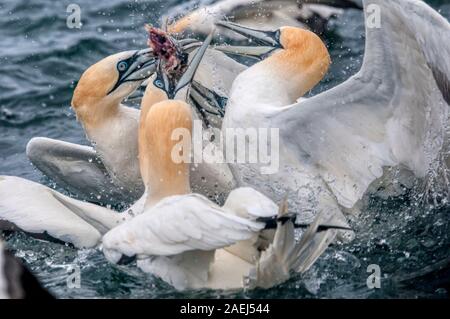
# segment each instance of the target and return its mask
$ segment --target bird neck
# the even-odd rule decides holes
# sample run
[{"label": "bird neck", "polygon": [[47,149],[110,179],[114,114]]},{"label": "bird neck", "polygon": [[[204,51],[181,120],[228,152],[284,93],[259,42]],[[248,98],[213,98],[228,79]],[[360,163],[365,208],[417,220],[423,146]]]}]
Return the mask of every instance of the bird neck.
[{"label": "bird neck", "polygon": [[298,39],[291,39],[288,47],[277,52],[265,60],[255,65],[255,72],[269,81],[270,85],[266,85],[264,89],[273,100],[274,95],[285,95],[283,102],[293,103],[312,89],[322,80],[328,70],[331,60],[327,48],[318,36],[313,33],[305,30]]},{"label": "bird neck", "polygon": [[158,88],[157,88],[151,83],[150,82],[147,86],[142,99],[141,104],[141,115],[140,120],[141,126],[144,119],[146,119],[147,114],[149,110],[150,110],[152,106],[160,102],[168,100],[167,94],[162,90]]},{"label": "bird neck", "polygon": [[120,102],[130,93],[130,87],[124,85],[113,93],[107,94],[111,89],[113,81],[117,79],[112,75],[110,70],[112,57],[108,57],[88,68],[81,77],[73,93],[71,104],[76,113],[78,120],[82,123],[85,128],[94,128],[100,125],[109,119],[114,118],[119,111]]},{"label": "bird neck", "polygon": [[144,105],[144,111],[141,115],[139,138],[139,158],[142,178],[145,184],[148,196],[146,202],[146,206],[152,206],[167,196],[180,195],[190,193],[189,174],[189,163],[191,147],[192,118],[191,109],[184,101],[164,100],[152,105],[148,104]]},{"label": "bird neck", "polygon": [[110,119],[115,118],[119,112],[120,104],[120,100],[111,100],[106,98],[101,100],[97,99],[88,100],[87,102],[77,107],[73,107],[75,111],[77,118],[82,124],[89,136],[89,132],[93,131],[104,123],[108,123]]}]

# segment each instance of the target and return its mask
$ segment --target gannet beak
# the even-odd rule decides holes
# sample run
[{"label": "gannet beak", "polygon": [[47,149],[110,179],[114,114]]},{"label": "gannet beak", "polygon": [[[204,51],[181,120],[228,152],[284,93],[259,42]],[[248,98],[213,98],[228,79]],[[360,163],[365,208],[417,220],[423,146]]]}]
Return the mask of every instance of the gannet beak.
[{"label": "gannet beak", "polygon": [[175,93],[177,92],[186,86],[191,83],[207,49],[211,42],[212,41],[213,33],[211,32],[205,40],[202,45],[198,50],[193,58],[189,64],[188,67],[183,75],[178,82],[176,87],[175,89]]},{"label": "gannet beak", "polygon": [[207,113],[212,115],[216,115],[220,117],[224,117],[225,108],[228,102],[228,98],[219,94],[213,90],[209,89],[198,82],[193,81],[191,85],[192,89],[190,93],[190,96],[194,103],[203,109]]},{"label": "gannet beak", "polygon": [[212,90],[207,88],[198,82],[194,80],[191,85],[191,89],[189,93],[190,104],[196,108],[200,115],[206,127],[212,126],[209,117],[211,116],[217,118],[223,118],[225,113],[225,108],[227,104],[228,99],[225,97]]},{"label": "gannet beak", "polygon": [[116,67],[119,74],[118,80],[114,86],[108,94],[109,94],[115,90],[124,83],[129,82],[138,82],[140,83],[151,76],[156,70],[156,59],[151,48],[145,48],[147,49],[132,51],[129,57],[125,59],[118,62]]},{"label": "gannet beak", "polygon": [[193,39],[187,38],[189,39],[185,39],[177,40],[178,45],[181,47],[184,52],[189,53],[202,46],[202,42],[195,39]]},{"label": "gannet beak", "polygon": [[250,57],[262,60],[276,50],[282,48],[280,41],[280,30],[274,31],[265,31],[254,29],[236,24],[231,22],[220,21],[215,24],[217,25],[226,28],[242,35],[249,39],[253,42],[257,44],[257,46],[216,46],[215,49],[226,53]]}]

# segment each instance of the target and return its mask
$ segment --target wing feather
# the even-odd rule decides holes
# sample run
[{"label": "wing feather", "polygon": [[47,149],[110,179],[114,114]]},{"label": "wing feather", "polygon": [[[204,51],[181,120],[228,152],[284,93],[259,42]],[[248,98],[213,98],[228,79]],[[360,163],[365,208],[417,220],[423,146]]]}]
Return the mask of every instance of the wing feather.
[{"label": "wing feather", "polygon": [[[77,247],[94,247],[101,241],[101,231],[107,228],[104,226],[100,227],[98,220],[104,217],[108,210],[93,204],[79,202],[78,211],[86,213],[91,211],[92,215],[92,220],[97,220],[97,222],[90,224],[70,209],[76,205],[73,200],[61,194],[55,197],[56,192],[49,188],[34,182],[29,181],[21,178],[9,176],[0,176],[0,227],[3,221],[7,221],[6,225],[13,225],[24,232],[38,236],[45,234],[55,239],[72,244]],[[94,224],[100,228],[95,228]]]},{"label": "wing feather", "polygon": [[67,190],[75,194],[80,198],[93,202],[98,202],[100,198],[103,203],[112,204],[116,204],[129,201],[129,198],[123,195],[123,191],[119,187],[115,187],[106,169],[95,151],[92,147],[41,137],[36,137],[31,139],[27,146],[27,155],[30,160],[42,173]]},{"label": "wing feather", "polygon": [[231,245],[239,241],[247,239],[264,228],[264,224],[233,215],[217,206],[201,195],[191,194],[182,196],[174,196],[166,198],[148,211],[122,224],[108,232],[103,238],[103,248],[107,255],[117,256],[117,252],[130,256],[136,255],[159,256],[168,256],[196,250],[210,251]]}]

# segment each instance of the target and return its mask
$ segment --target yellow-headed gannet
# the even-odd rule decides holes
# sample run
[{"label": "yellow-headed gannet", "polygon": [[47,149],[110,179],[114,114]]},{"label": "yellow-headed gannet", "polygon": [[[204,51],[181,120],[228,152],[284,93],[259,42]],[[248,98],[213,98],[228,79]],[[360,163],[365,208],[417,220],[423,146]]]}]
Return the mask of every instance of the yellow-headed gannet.
[{"label": "yellow-headed gannet", "polygon": [[[280,161],[279,170],[273,174],[262,175],[259,164],[230,164],[239,186],[250,186],[278,201],[288,189],[291,205],[304,216],[310,217],[318,212],[328,211],[331,224],[336,220],[343,221],[342,210],[353,210],[371,184],[383,177],[385,167],[403,167],[411,171],[416,177],[426,179],[428,173],[445,164],[440,159],[448,142],[448,128],[450,68],[450,44],[446,39],[450,38],[450,26],[447,20],[423,2],[415,0],[387,1],[365,0],[365,8],[379,7],[377,20],[366,21],[366,51],[363,66],[359,72],[344,83],[330,90],[300,102],[295,101],[314,87],[326,73],[330,60],[326,47],[318,37],[310,31],[285,26],[274,32],[260,31],[224,22],[218,23],[252,39],[266,48],[224,47],[225,51],[262,57],[270,56],[241,73],[233,83],[222,128],[224,134],[228,128],[279,128],[279,147]],[[317,239],[317,244],[326,247],[325,242],[331,242],[336,232],[332,230]],[[367,9],[366,14],[370,15],[373,11]]]},{"label": "yellow-headed gannet", "polygon": [[73,95],[72,104],[78,119],[82,124],[88,138],[93,143],[94,147],[83,146],[45,138],[33,138],[27,146],[27,154],[32,163],[49,177],[62,186],[77,194],[87,195],[81,197],[108,203],[112,201],[116,203],[139,197],[142,192],[142,183],[140,179],[137,158],[137,142],[129,142],[137,139],[137,130],[139,115],[139,111],[121,104],[122,100],[130,94],[146,79],[154,73],[156,61],[150,49],[145,49],[140,51],[130,51],[118,53],[101,60],[86,70],[81,77]]}]

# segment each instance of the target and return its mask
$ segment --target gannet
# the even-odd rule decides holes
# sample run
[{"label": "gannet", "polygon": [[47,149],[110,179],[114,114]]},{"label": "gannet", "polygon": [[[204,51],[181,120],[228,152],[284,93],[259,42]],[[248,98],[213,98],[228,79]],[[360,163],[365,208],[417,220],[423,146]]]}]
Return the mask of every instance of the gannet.
[{"label": "gannet", "polygon": [[[184,15],[184,12],[180,18],[175,17],[169,17],[172,22],[168,27],[168,32],[177,33],[188,31],[206,35],[213,29],[215,22],[222,20],[227,20],[247,26],[261,29],[275,29],[285,25],[307,28],[319,33],[323,32],[329,19],[343,12],[341,8],[361,8],[360,1],[350,0],[258,0],[220,0],[208,5],[200,7]],[[234,33],[225,33],[221,32],[220,36],[225,36],[232,39],[240,39],[242,38]],[[182,10],[185,11],[184,5]]]},{"label": "gannet", "polygon": [[77,194],[83,194],[82,198],[118,203],[139,197],[142,192],[142,183],[139,176],[138,164],[135,158],[137,154],[137,143],[130,142],[137,138],[137,130],[139,114],[137,110],[121,104],[122,100],[131,93],[146,79],[155,71],[155,59],[150,49],[145,49],[140,51],[128,51],[115,54],[103,59],[90,67],[84,72],[79,81],[73,95],[72,106],[89,140],[93,143],[94,147],[83,146],[45,138],[34,138],[27,144],[27,155],[34,165],[60,185]]},{"label": "gannet", "polygon": [[[223,132],[230,128],[279,128],[280,169],[276,174],[262,175],[258,164],[230,164],[238,186],[251,186],[277,202],[288,189],[290,204],[309,218],[318,212],[328,211],[332,220],[344,221],[343,212],[356,212],[357,205],[369,188],[382,178],[387,167],[401,167],[410,170],[417,178],[427,180],[429,174],[445,164],[440,159],[448,142],[448,129],[450,62],[450,44],[446,39],[450,38],[450,27],[448,21],[423,2],[415,0],[390,1],[366,0],[364,6],[375,5],[379,9],[381,25],[377,27],[366,20],[366,51],[363,66],[359,72],[344,83],[326,92],[298,102],[296,100],[310,90],[322,79],[331,61],[326,47],[313,32],[287,26],[272,32],[260,31],[225,22],[217,23],[248,37],[266,48],[224,47],[225,51],[267,58],[241,73],[233,83],[222,128]],[[332,230],[316,243],[331,242],[337,231]],[[366,9],[366,16],[373,12]]]},{"label": "gannet", "polygon": [[[179,150],[178,141],[172,139],[172,134],[176,129],[192,130],[192,111],[190,106],[176,94],[178,85],[174,88],[164,78],[156,77],[156,88],[148,86],[142,107],[139,140],[141,173],[146,186],[146,198],[144,212],[109,231],[102,239],[102,249],[106,258],[113,263],[136,256],[138,267],[159,277],[179,290],[202,288],[220,289],[253,288],[259,287],[268,288],[283,282],[289,278],[291,271],[304,271],[311,266],[311,239],[315,233],[320,233],[319,227],[322,219],[318,218],[306,231],[299,243],[295,243],[294,222],[288,217],[286,204],[280,208],[270,199],[251,188],[233,189],[222,208],[199,194],[191,193],[189,164],[185,162],[174,162],[172,156],[173,150],[190,153],[190,144]],[[274,237],[264,237],[268,219],[278,224]]]},{"label": "gannet", "polygon": [[[107,204],[132,203],[142,195],[143,187],[140,175],[137,155],[138,149],[137,141],[139,110],[121,104],[122,100],[130,94],[145,80],[154,73],[155,62],[150,49],[124,52],[110,56],[98,62],[86,70],[81,77],[73,95],[72,105],[93,147],[74,144],[42,137],[33,138],[27,145],[27,155],[31,162],[41,171],[61,186],[75,194],[81,199]],[[236,75],[243,71],[245,67],[218,51],[208,50],[205,57],[207,61],[200,66],[195,80],[205,86],[217,90],[221,96],[226,96]],[[225,166],[218,167],[204,164],[195,168],[192,177],[202,193],[227,193],[233,184],[232,176]],[[198,42],[187,39],[179,41],[185,51],[198,47]]]},{"label": "gannet", "polygon": [[52,297],[47,291],[42,288],[39,282],[31,272],[15,257],[5,249],[4,244],[0,238],[0,299],[51,299]]}]

